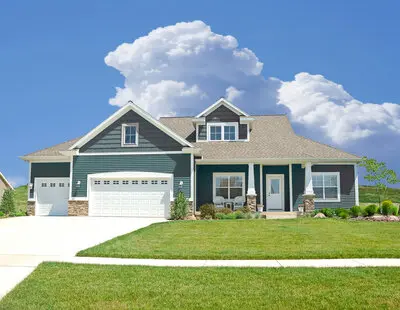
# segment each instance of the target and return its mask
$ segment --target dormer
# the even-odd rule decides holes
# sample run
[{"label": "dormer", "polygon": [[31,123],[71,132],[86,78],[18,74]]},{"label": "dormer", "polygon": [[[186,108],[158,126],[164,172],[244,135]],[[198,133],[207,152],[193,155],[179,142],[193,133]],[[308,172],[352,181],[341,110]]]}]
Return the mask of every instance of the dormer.
[{"label": "dormer", "polygon": [[249,140],[252,118],[246,113],[222,97],[215,103],[199,114],[192,120],[196,128],[196,142],[235,141],[247,141]]}]

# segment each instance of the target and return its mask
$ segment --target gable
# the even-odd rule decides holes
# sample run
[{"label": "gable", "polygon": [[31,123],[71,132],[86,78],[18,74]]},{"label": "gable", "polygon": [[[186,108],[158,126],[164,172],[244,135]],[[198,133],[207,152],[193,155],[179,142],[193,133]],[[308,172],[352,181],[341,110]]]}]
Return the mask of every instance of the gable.
[{"label": "gable", "polygon": [[223,105],[222,105],[208,115],[206,117],[206,122],[239,122],[240,118],[240,116],[225,106]]},{"label": "gable", "polygon": [[[164,132],[134,111],[130,110],[104,129],[80,148],[80,153],[93,153],[116,152],[154,152],[177,151],[181,151],[183,146],[169,135]],[[138,146],[132,147],[121,147],[122,124],[138,123]]]}]

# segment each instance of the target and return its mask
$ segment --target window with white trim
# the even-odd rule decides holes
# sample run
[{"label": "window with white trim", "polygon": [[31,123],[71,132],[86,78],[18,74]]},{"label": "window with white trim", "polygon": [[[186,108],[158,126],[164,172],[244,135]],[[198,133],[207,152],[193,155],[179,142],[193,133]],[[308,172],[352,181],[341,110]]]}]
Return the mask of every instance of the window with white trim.
[{"label": "window with white trim", "polygon": [[123,124],[122,127],[122,146],[137,146],[138,144],[138,124]]},{"label": "window with white trim", "polygon": [[213,193],[214,199],[216,196],[220,196],[228,200],[234,200],[234,198],[240,196],[245,197],[245,173],[213,173]]},{"label": "window with white trim", "polygon": [[238,139],[238,124],[236,123],[209,123],[207,124],[208,128],[208,140],[211,141],[234,141]]},{"label": "window with white trim", "polygon": [[340,172],[313,172],[312,174],[313,188],[315,196],[315,201],[337,202],[340,201]]},{"label": "window with white trim", "polygon": [[95,180],[94,183],[96,185],[100,185],[100,180]]}]

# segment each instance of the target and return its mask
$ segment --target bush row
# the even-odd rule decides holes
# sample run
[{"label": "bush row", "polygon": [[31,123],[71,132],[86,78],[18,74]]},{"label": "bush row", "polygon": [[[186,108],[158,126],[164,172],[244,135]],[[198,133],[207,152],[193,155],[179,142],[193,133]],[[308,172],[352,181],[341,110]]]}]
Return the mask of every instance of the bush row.
[{"label": "bush row", "polygon": [[353,217],[364,216],[372,216],[376,214],[381,214],[387,216],[392,215],[399,216],[399,207],[395,205],[389,200],[382,201],[382,206],[380,209],[376,204],[371,204],[365,207],[358,206],[354,206],[349,209],[338,208],[336,209],[324,208],[320,210],[315,210],[313,214],[322,213],[327,217],[331,217],[336,216],[342,218],[347,218],[351,216]]},{"label": "bush row", "polygon": [[257,219],[261,217],[261,213],[257,212],[253,214],[250,212],[250,208],[247,206],[242,207],[234,212],[229,208],[225,208],[217,209],[214,204],[205,204],[200,207],[200,215],[201,219],[221,219],[219,220],[226,219],[253,219],[253,218]]}]

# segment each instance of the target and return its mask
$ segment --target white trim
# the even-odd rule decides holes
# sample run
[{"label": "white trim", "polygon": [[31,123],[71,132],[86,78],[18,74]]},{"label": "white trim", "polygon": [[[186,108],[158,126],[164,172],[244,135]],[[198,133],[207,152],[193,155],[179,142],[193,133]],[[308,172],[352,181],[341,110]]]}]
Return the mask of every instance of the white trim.
[{"label": "white trim", "polygon": [[8,187],[12,190],[14,190],[13,186],[12,186],[2,173],[0,171],[0,177]]},{"label": "white trim", "polygon": [[[207,125],[207,141],[210,142],[229,142],[238,141],[239,132],[237,131],[239,130],[237,122],[208,122]],[[225,140],[224,137],[224,127],[226,126],[234,126],[235,128],[235,139],[233,140]],[[210,139],[211,133],[210,127],[221,127],[221,140],[212,140]]]},{"label": "white trim", "polygon": [[[138,147],[139,145],[139,123],[123,123],[121,127],[121,147]],[[129,144],[125,143],[125,134],[126,136],[125,128],[128,127],[135,127],[136,135],[135,139],[136,143],[132,144]]]},{"label": "white trim", "polygon": [[[246,198],[246,190],[245,192],[246,185],[245,172],[214,172],[213,175],[213,185],[212,183],[213,191],[213,201],[215,200],[216,194],[216,177],[221,176],[241,176],[242,178],[242,195],[245,200]],[[228,187],[228,196],[230,193],[230,187]],[[231,199],[228,201],[232,200],[233,202],[233,199]]]},{"label": "white trim", "polygon": [[104,155],[108,156],[119,155],[149,155],[172,154],[189,154],[189,153],[181,151],[166,151],[162,152],[114,152],[94,153],[80,153],[79,156],[97,156]]},{"label": "white trim", "polygon": [[[207,159],[195,160],[199,164],[240,164],[252,162],[267,165],[286,165],[290,163],[295,164],[303,164],[307,161],[312,161],[312,165],[318,164],[323,165],[328,164],[328,161],[330,161],[329,164],[336,165],[353,165],[361,160],[353,160],[352,163],[350,158],[345,162],[338,161],[337,163],[332,163],[332,159],[314,158],[245,158],[243,159],[233,158],[231,159]],[[324,163],[324,160],[327,160],[327,163]]]},{"label": "white trim", "polygon": [[190,196],[189,200],[192,201],[194,201],[194,155],[192,154],[189,156],[191,157],[190,161],[191,167],[190,165],[191,173],[190,177],[191,181],[190,192]]},{"label": "white trim", "polygon": [[25,161],[28,161],[33,163],[36,162],[70,162],[70,157],[66,156],[22,156],[18,158],[20,158]]},{"label": "white trim", "polygon": [[72,199],[72,189],[73,183],[72,185],[73,175],[73,155],[71,156],[70,169],[70,174],[69,178],[70,178],[69,184],[70,182],[69,193],[69,199]]},{"label": "white trim", "polygon": [[72,197],[68,200],[73,201],[87,201],[89,200],[88,197]]},{"label": "white trim", "polygon": [[192,147],[194,146],[186,140],[181,137],[166,126],[154,118],[148,113],[132,102],[128,102],[128,103],[113,114],[99,125],[92,130],[70,147],[69,150],[72,150],[76,148],[79,148],[95,137],[95,136],[128,112],[132,110],[156,127],[174,139],[182,145]]},{"label": "white trim", "polygon": [[268,213],[268,205],[267,201],[268,197],[268,177],[277,178],[278,176],[281,180],[280,185],[281,185],[280,194],[281,192],[281,197],[282,209],[271,209],[274,211],[282,210],[284,213],[285,209],[285,175],[283,174],[268,174],[264,175],[266,176],[265,181],[266,179],[265,185],[266,183],[266,210]]},{"label": "white trim", "polygon": [[[206,124],[196,124],[196,133],[195,131],[196,137],[196,142],[208,142],[207,139],[207,128]],[[204,140],[200,140],[198,139],[199,125],[205,126],[206,128],[206,136]]]},{"label": "white trim", "polygon": [[32,188],[34,191],[34,182],[31,183],[31,164],[33,163],[29,162],[28,161],[29,166],[28,179],[28,201],[34,200],[34,198],[30,198],[30,193],[31,191],[30,184],[32,184]]},{"label": "white trim", "polygon": [[260,204],[263,205],[264,205],[263,194],[263,190],[264,188],[263,183],[264,185],[263,180],[263,166],[264,165],[260,164]]},{"label": "white trim", "polygon": [[358,164],[354,164],[354,176],[355,196],[355,205],[359,206],[359,189],[358,172]]},{"label": "white trim", "polygon": [[[317,198],[314,199],[315,202],[341,202],[341,187],[340,176],[340,172],[312,172],[312,176],[319,175],[323,175],[321,176],[328,175],[336,175],[337,177],[337,188],[338,192],[337,199],[333,199]],[[323,191],[325,194],[325,189],[324,178],[323,176],[323,187],[324,191]]]},{"label": "white trim", "polygon": [[248,185],[247,196],[256,196],[257,194],[255,189],[255,185],[254,168],[254,163],[249,163],[248,166]]},{"label": "white trim", "polygon": [[196,116],[196,118],[209,115],[211,113],[215,110],[220,106],[223,105],[235,113],[239,115],[241,114],[247,117],[249,117],[249,115],[231,103],[224,98],[220,98],[220,99],[206,109]]},{"label": "white trim", "polygon": [[290,212],[293,212],[293,186],[292,181],[293,183],[292,178],[292,164],[289,164],[289,192],[290,198],[289,196],[290,200]]}]

